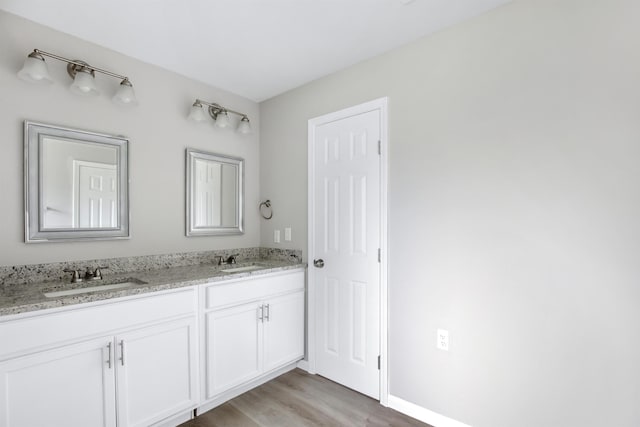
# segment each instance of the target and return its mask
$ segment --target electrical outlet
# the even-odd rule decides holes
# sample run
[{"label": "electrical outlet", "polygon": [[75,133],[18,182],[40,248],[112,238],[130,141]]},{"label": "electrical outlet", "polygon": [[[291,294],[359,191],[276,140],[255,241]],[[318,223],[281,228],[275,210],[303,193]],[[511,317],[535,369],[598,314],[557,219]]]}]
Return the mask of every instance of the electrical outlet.
[{"label": "electrical outlet", "polygon": [[449,351],[449,331],[441,329],[437,329],[437,348],[444,351]]},{"label": "electrical outlet", "polygon": [[291,241],[291,227],[286,227],[284,230],[284,240],[287,241]]},{"label": "electrical outlet", "polygon": [[274,243],[280,243],[280,238],[281,234],[279,229],[275,230],[274,231]]}]

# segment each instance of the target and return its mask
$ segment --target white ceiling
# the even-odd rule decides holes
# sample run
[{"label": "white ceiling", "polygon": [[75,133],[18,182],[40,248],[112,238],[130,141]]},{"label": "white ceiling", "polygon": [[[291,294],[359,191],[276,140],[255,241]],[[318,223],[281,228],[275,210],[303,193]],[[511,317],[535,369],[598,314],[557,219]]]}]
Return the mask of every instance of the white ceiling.
[{"label": "white ceiling", "polygon": [[512,0],[190,0],[0,0],[0,8],[28,19],[211,85],[240,95],[255,101],[261,101],[479,14]]}]

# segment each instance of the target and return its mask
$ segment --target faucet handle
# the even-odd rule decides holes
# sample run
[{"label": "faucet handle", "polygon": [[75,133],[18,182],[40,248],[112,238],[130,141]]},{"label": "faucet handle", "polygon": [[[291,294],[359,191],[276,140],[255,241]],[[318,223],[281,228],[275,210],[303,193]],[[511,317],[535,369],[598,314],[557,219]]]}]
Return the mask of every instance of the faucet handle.
[{"label": "faucet handle", "polygon": [[99,266],[94,270],[93,275],[94,279],[102,279],[102,272],[101,270],[107,269],[110,267],[108,266]]},{"label": "faucet handle", "polygon": [[293,262],[300,263],[302,262],[301,256],[294,254],[290,254],[289,257],[295,261]]},{"label": "faucet handle", "polygon": [[233,254],[228,257],[226,263],[229,264],[236,264],[237,262],[236,257],[240,255],[238,254]]},{"label": "faucet handle", "polygon": [[222,265],[223,257],[224,256],[218,255],[214,257],[216,260],[217,258],[217,260],[216,264],[218,265]]},{"label": "faucet handle", "polygon": [[83,280],[80,276],[80,274],[79,270],[73,269],[64,269],[63,271],[65,272],[72,273],[71,283],[75,283],[80,282]]}]

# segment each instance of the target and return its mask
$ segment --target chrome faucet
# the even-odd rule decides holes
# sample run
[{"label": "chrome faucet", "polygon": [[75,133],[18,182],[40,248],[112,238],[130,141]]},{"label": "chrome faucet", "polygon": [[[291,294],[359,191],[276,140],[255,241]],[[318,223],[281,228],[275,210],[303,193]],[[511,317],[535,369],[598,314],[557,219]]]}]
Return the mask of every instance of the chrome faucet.
[{"label": "chrome faucet", "polygon": [[71,269],[65,269],[62,271],[72,273],[71,283],[76,283],[84,281],[80,275],[79,270]]},{"label": "chrome faucet", "polygon": [[222,256],[219,255],[214,257],[217,259],[216,265],[220,265],[231,264],[236,264],[237,262],[237,256],[240,254],[232,254],[234,255],[229,255],[226,259]]},{"label": "chrome faucet", "polygon": [[[107,269],[110,267],[106,266],[99,266],[95,268],[95,269],[92,273],[92,280],[100,280],[104,277],[102,275],[102,271],[103,269]],[[87,274],[89,273],[89,269],[87,269]],[[87,278],[85,274],[85,279]]]},{"label": "chrome faucet", "polygon": [[102,270],[110,267],[107,266],[99,266],[93,270],[89,267],[87,267],[83,277],[79,270],[73,269],[65,269],[62,271],[72,273],[71,283],[77,283],[85,281],[94,280],[100,280],[103,278],[102,274]]}]

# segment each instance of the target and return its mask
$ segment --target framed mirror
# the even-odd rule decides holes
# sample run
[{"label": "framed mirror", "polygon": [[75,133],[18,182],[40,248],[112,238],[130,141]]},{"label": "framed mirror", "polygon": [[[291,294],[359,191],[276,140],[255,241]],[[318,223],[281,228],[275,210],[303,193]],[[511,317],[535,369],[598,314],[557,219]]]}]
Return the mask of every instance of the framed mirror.
[{"label": "framed mirror", "polygon": [[102,134],[52,125],[25,121],[24,126],[24,145],[25,231],[25,243],[72,241],[98,239],[129,239],[128,160],[128,139],[118,136]]},{"label": "framed mirror", "polygon": [[243,234],[244,206],[244,159],[210,153],[188,148],[186,152],[186,236],[220,235]]}]

